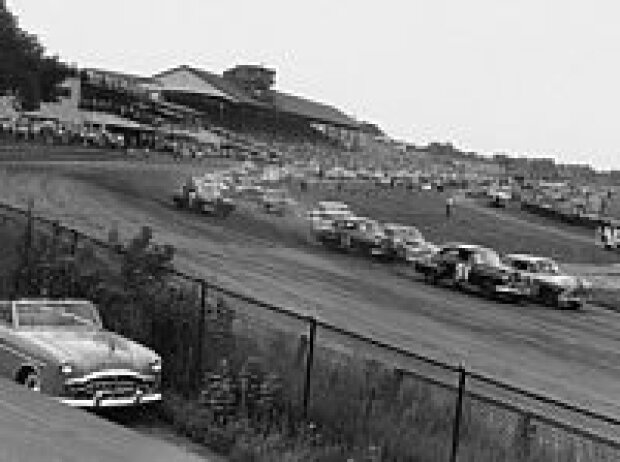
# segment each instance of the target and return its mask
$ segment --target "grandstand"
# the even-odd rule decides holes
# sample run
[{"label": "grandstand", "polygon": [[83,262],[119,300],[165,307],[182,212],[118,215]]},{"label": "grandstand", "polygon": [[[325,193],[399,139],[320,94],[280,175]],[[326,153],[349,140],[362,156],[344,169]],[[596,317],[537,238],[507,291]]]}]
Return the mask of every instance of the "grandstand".
[{"label": "grandstand", "polygon": [[258,134],[268,138],[275,139],[284,135],[302,139],[321,134],[327,138],[335,139],[350,147],[360,144],[361,131],[359,123],[334,107],[273,89],[275,71],[259,66],[237,66],[224,72],[222,76],[205,70],[183,65],[157,74],[153,78],[161,84],[161,90],[167,100],[197,109],[206,114],[211,122],[236,130]]}]

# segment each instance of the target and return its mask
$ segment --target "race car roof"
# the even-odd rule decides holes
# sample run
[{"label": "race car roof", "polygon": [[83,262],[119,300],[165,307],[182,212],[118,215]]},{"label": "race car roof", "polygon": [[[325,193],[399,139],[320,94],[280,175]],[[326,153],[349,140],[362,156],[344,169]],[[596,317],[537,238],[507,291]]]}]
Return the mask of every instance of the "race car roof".
[{"label": "race car roof", "polygon": [[528,254],[509,254],[505,256],[505,257],[510,259],[531,262],[539,262],[544,261],[553,262],[553,260],[547,257]]}]

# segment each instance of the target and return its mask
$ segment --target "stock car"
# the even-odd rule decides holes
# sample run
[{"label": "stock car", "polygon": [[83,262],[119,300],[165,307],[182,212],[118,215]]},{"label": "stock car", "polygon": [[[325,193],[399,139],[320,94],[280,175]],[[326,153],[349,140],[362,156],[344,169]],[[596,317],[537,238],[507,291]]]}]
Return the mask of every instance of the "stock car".
[{"label": "stock car", "polygon": [[510,254],[505,256],[504,260],[510,267],[519,272],[521,276],[530,286],[530,298],[534,301],[542,304],[559,308],[579,308],[583,306],[589,295],[591,287],[589,281],[563,273],[556,262],[549,258],[527,254]]},{"label": "stock car", "polygon": [[162,364],[160,356],[148,348],[104,329],[96,306],[87,300],[64,300],[24,299],[16,301],[0,301],[0,374],[23,385],[32,391],[44,393],[69,406],[83,408],[124,407],[161,402],[161,378]]},{"label": "stock car", "polygon": [[436,254],[415,263],[416,270],[424,275],[425,281],[432,284],[447,283],[462,290],[478,292],[488,298],[501,298],[520,302],[525,300],[530,296],[528,287],[519,274],[503,262],[499,254],[491,249],[476,245],[456,243],[451,243],[443,246]]},{"label": "stock car", "polygon": [[337,244],[340,249],[347,251],[356,251],[374,257],[384,257],[386,254],[386,249],[384,245],[386,237],[383,227],[379,221],[364,217],[358,217],[353,216],[336,220],[334,226],[337,238]]},{"label": "stock car", "polygon": [[389,223],[382,226],[386,237],[384,244],[386,251],[386,257],[392,260],[404,261],[410,263],[415,263],[416,260],[422,259],[436,252],[438,248],[432,244],[426,241],[420,231],[416,227],[393,223]]}]

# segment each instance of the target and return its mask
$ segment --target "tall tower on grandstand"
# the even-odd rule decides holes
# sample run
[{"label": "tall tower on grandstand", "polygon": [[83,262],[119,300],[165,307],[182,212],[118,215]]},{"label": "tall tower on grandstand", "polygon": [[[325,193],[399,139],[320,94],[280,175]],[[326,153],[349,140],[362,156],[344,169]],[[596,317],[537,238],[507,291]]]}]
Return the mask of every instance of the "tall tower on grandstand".
[{"label": "tall tower on grandstand", "polygon": [[257,99],[265,99],[269,93],[267,92],[275,85],[275,80],[276,70],[258,65],[238,65],[223,72],[224,79],[234,82],[240,88]]}]

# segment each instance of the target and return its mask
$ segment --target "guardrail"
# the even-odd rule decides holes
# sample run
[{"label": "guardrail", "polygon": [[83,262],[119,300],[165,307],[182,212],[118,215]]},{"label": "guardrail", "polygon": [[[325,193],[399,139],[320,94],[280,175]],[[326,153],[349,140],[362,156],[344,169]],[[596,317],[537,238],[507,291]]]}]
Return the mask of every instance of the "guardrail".
[{"label": "guardrail", "polygon": [[[468,370],[462,365],[450,364],[332,324],[318,317],[299,312],[293,309],[275,305],[229,289],[194,275],[187,274],[176,269],[170,269],[171,274],[199,287],[200,293],[200,319],[204,319],[207,304],[206,295],[210,289],[240,302],[304,323],[307,329],[308,347],[305,360],[301,404],[305,417],[311,403],[314,357],[319,329],[406,359],[441,370],[457,379],[456,381],[442,379],[413,368],[397,368],[399,373],[456,393],[456,398],[449,461],[457,461],[465,399],[473,400],[518,414],[528,423],[537,422],[598,444],[615,451],[620,451],[620,440],[613,437],[620,429],[620,418],[591,410],[535,391],[529,390],[473,370]],[[72,254],[81,242],[87,242],[107,251],[117,253],[126,252],[122,246],[112,244],[43,216],[34,216],[31,211],[8,204],[0,203],[0,211],[8,220],[13,215],[28,217],[35,221],[51,226],[55,234],[68,233],[71,237]],[[202,358],[205,332],[201,329],[199,333],[197,351],[198,380],[202,379]]]}]

